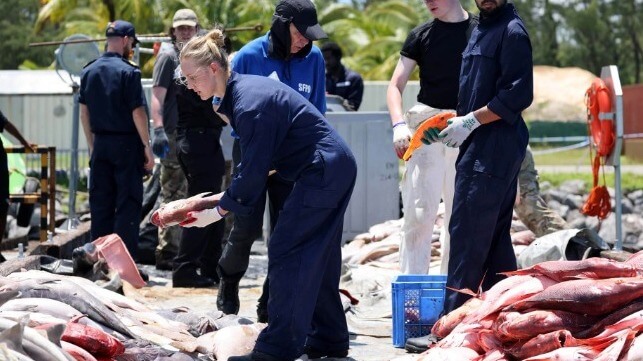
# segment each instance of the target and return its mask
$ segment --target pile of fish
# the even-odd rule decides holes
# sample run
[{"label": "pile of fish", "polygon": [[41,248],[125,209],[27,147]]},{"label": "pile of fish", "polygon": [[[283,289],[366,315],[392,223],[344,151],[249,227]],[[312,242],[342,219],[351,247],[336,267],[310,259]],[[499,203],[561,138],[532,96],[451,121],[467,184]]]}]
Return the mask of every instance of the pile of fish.
[{"label": "pile of fish", "polygon": [[[342,251],[342,258],[344,263],[350,265],[363,265],[367,264],[374,267],[399,270],[399,251],[401,231],[404,222],[403,218],[398,220],[390,220],[370,227],[368,232],[357,235],[350,242],[343,246]],[[440,244],[439,240],[442,224],[441,219],[436,222],[431,241],[431,259],[432,263],[436,262],[440,260]]]},{"label": "pile of fish", "polygon": [[171,310],[159,311],[137,301],[100,287],[87,279],[32,270],[13,273],[6,277],[0,277],[0,360],[68,361],[73,360],[93,361],[97,360],[144,361],[166,357],[170,360],[199,360],[203,357],[225,360],[232,355],[243,355],[251,350],[261,329],[266,326],[235,315],[224,316],[221,312],[197,313],[184,308]]},{"label": "pile of fish", "polygon": [[622,361],[643,360],[643,251],[633,254],[625,263],[599,258],[590,258],[580,261],[556,261],[544,262],[525,269],[506,273],[508,277],[487,291],[472,298],[459,308],[444,316],[433,326],[432,333],[441,340],[415,360],[444,360],[448,359],[489,361],[494,360],[605,360]]}]

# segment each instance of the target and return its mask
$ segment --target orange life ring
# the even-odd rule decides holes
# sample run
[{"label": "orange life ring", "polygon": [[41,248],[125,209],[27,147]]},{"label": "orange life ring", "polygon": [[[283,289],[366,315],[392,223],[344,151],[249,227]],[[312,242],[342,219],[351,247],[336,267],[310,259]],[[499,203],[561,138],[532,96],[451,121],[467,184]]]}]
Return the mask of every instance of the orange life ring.
[{"label": "orange life ring", "polygon": [[588,119],[589,127],[593,142],[599,156],[608,156],[611,152],[615,143],[614,116],[612,110],[611,98],[609,90],[601,78],[595,78],[586,92],[585,100],[587,108]]}]

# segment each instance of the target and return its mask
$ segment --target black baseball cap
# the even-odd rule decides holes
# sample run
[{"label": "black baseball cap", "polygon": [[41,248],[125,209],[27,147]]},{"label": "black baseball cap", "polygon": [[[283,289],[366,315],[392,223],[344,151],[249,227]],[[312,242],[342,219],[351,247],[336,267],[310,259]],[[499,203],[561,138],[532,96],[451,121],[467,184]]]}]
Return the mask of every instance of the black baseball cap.
[{"label": "black baseball cap", "polygon": [[134,39],[134,44],[140,43],[136,37],[134,25],[129,22],[122,20],[115,20],[115,21],[108,23],[108,25],[105,33],[106,37],[123,37],[127,36]]},{"label": "black baseball cap", "polygon": [[275,15],[290,19],[300,33],[308,39],[312,41],[327,38],[327,34],[322,29],[318,23],[316,10],[314,4],[309,0],[280,0],[277,4],[275,10]]}]

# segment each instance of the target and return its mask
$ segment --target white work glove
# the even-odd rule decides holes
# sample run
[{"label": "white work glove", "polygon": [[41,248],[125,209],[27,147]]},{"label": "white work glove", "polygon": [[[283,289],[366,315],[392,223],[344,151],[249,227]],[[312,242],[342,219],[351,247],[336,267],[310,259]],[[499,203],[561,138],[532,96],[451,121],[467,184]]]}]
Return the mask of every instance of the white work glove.
[{"label": "white work glove", "polygon": [[394,147],[398,158],[402,159],[403,156],[409,146],[412,135],[406,123],[401,122],[396,124],[393,128],[394,133],[393,136]]},{"label": "white work glove", "polygon": [[223,217],[219,211],[219,206],[212,208],[207,209],[200,211],[187,212],[188,219],[179,224],[183,227],[197,227],[201,228],[205,227],[222,219]]},{"label": "white work glove", "polygon": [[457,148],[465,141],[472,131],[481,125],[472,112],[466,114],[467,115],[452,118],[447,121],[448,126],[439,134],[439,137],[444,144],[450,147]]}]

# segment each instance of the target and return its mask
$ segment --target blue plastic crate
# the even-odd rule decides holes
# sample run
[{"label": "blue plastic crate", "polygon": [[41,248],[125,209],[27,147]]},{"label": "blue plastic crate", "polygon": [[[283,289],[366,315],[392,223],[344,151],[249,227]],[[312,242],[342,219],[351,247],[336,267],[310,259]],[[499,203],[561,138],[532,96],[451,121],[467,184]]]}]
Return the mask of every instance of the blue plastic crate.
[{"label": "blue plastic crate", "polygon": [[443,308],[445,293],[446,275],[399,275],[392,284],[392,296],[393,346],[402,348],[408,338],[424,336],[429,334]]}]

